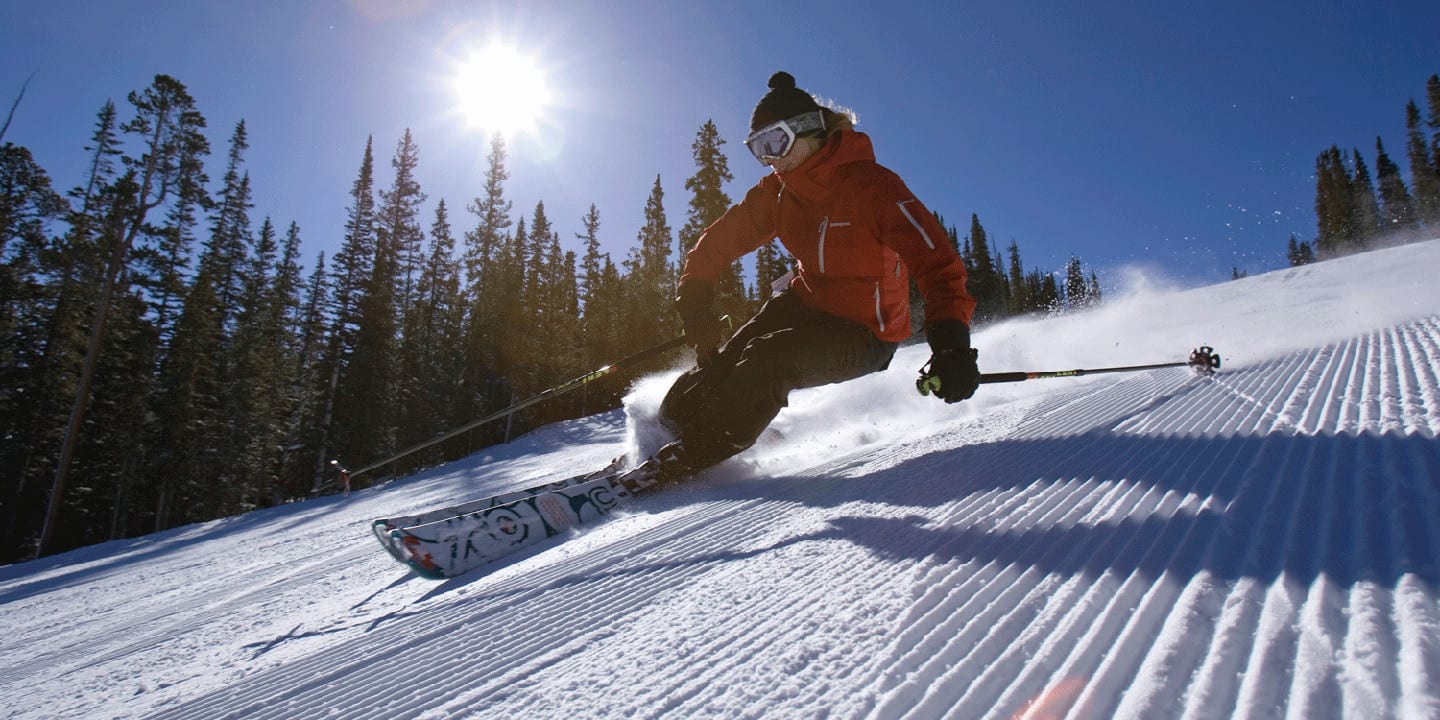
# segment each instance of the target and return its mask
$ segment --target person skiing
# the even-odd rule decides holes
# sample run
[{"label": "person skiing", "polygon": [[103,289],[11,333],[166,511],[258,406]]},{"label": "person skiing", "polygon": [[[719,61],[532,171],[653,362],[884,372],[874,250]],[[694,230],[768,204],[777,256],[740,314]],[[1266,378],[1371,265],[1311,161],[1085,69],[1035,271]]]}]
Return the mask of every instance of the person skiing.
[{"label": "person skiing", "polygon": [[[909,279],[913,274],[924,300],[926,337],[932,351],[929,374],[940,382],[934,395],[952,404],[972,397],[980,382],[976,351],[970,347],[970,324],[975,302],[966,289],[966,268],[939,223],[896,174],[877,163],[869,136],[854,129],[851,115],[822,106],[783,70],[769,78],[769,90],[753,109],[746,145],[759,162],[773,170],[704,231],[684,261],[676,305],[688,343],[695,348],[696,365],[676,379],[661,403],[658,421],[677,438],[655,455],[663,479],[684,476],[722,461],[751,446],[788,401],[789,391],[846,381],[886,369],[901,340],[910,336]],[[797,262],[792,280],[726,341],[713,308],[718,278],[734,261],[777,237]]]},{"label": "person skiing", "polygon": [[329,464],[337,471],[337,479],[340,483],[342,487],[342,496],[348,496],[351,488],[351,483],[350,476],[348,469],[338,463],[338,460],[332,459]]}]

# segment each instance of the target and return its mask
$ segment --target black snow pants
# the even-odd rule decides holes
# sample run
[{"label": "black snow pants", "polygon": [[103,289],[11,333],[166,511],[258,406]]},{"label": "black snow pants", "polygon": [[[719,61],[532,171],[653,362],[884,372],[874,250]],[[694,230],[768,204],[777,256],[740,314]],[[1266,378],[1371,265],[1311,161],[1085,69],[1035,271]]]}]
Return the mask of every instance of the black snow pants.
[{"label": "black snow pants", "polygon": [[791,390],[841,382],[886,369],[899,344],[880,340],[863,325],[806,306],[794,292],[787,290],[769,300],[757,315],[738,330],[705,365],[683,373],[667,393],[660,410],[662,422],[679,437],[687,464],[697,470],[721,461],[751,446],[784,406]]}]

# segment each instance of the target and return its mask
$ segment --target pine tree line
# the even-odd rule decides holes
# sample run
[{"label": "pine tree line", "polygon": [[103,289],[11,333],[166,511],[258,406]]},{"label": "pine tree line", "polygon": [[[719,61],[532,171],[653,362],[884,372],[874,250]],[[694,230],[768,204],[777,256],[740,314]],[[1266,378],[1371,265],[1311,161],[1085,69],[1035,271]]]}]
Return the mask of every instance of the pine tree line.
[{"label": "pine tree line", "polygon": [[1373,178],[1359,148],[1344,152],[1334,145],[1317,156],[1315,209],[1317,216],[1317,234],[1312,243],[1290,238],[1286,256],[1293,266],[1395,243],[1419,240],[1440,228],[1440,75],[1433,75],[1427,80],[1428,120],[1424,120],[1413,98],[1405,109],[1407,134],[1406,153],[1410,169],[1410,185],[1406,184],[1398,165],[1392,160],[1378,135],[1375,144],[1375,174]]},{"label": "pine tree line", "polygon": [[[1002,256],[998,248],[992,249],[989,235],[976,214],[972,214],[969,232],[962,237],[955,226],[949,224],[937,212],[937,218],[946,230],[948,239],[961,255],[968,272],[967,287],[977,302],[973,320],[976,327],[1014,317],[1038,314],[1052,315],[1097,306],[1102,302],[1102,288],[1093,270],[1087,276],[1080,258],[1074,255],[1070,258],[1061,274],[1037,268],[1027,271],[1021,259],[1019,246],[1013,239]],[[923,323],[923,311],[917,291],[912,291],[912,323],[918,333]]]},{"label": "pine tree line", "polygon": [[[335,479],[332,460],[354,467],[384,458],[681,332],[671,301],[684,252],[732,203],[722,188],[732,180],[716,125],[708,121],[695,136],[688,212],[678,236],[669,223],[661,178],[655,178],[631,252],[618,262],[601,250],[603,223],[594,204],[579,221],[581,231],[563,240],[543,201],[519,214],[506,194],[508,148],[493,137],[480,192],[457,218],[443,198],[430,211],[418,177],[422,153],[408,130],[395,146],[388,173],[377,172],[373,139],[366,142],[350,192],[340,249],[304,268],[300,228],[257,213],[246,163],[249,141],[243,119],[231,131],[218,183],[211,189],[206,121],[181,83],[161,74],[122,109],[107,101],[96,116],[83,183],[62,196],[25,147],[0,145],[0,497],[4,510],[0,563],[231,515],[324,491]],[[975,217],[964,254],[988,320],[1098,297],[1098,283],[1022,270],[1014,242],[1005,274]],[[393,473],[454,459],[542,424],[617,406],[630,378],[610,378],[410,456]],[[737,263],[721,284],[720,306],[735,317],[749,317],[792,263],[774,243],[758,252],[752,286]]]}]

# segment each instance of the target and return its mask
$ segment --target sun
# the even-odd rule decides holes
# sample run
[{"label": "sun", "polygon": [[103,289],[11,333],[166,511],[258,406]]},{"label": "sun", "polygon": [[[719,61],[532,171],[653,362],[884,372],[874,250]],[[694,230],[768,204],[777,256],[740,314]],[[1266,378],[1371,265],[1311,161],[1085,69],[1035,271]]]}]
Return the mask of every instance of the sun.
[{"label": "sun", "polygon": [[456,98],[459,113],[474,127],[508,136],[524,132],[533,134],[551,100],[546,74],[535,61],[511,46],[495,43],[472,54],[456,65],[451,78],[451,86]]}]

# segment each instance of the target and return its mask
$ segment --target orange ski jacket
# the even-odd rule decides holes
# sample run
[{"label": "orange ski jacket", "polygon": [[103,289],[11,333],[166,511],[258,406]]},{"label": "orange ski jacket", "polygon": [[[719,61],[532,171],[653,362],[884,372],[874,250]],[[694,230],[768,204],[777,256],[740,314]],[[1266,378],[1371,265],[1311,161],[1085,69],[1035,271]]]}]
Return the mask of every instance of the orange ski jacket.
[{"label": "orange ski jacket", "polygon": [[969,325],[975,304],[966,287],[966,269],[940,224],[897,175],[876,162],[871,141],[864,133],[847,130],[838,132],[813,156],[790,173],[768,175],[705,231],[687,258],[680,282],[700,281],[713,284],[729,264],[777,237],[799,263],[789,287],[810,307],[869,326],[878,339],[897,343],[910,335],[909,275],[914,275],[925,304],[926,323],[953,318]]}]

